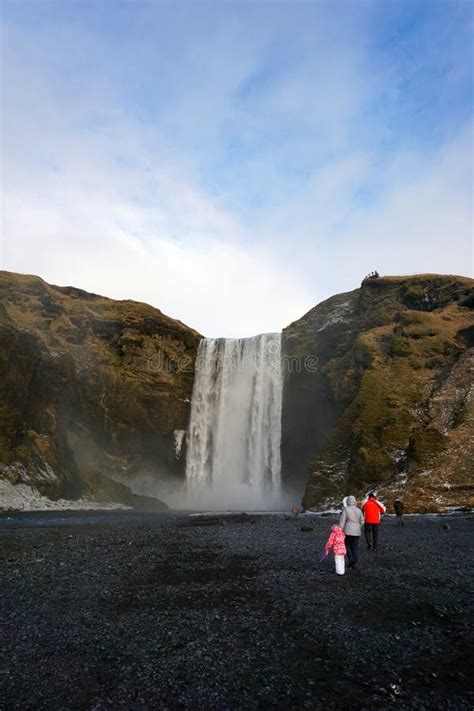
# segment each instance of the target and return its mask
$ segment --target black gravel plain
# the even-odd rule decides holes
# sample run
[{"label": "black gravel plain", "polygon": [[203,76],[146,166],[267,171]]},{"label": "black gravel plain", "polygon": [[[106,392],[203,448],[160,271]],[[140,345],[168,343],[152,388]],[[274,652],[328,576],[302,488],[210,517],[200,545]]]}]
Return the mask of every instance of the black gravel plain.
[{"label": "black gravel plain", "polygon": [[[473,518],[470,514],[410,517],[402,530],[390,516],[382,521],[379,551],[370,553],[362,544],[359,569],[336,577],[332,558],[318,563],[333,517],[269,515],[212,515],[103,513],[71,514],[57,513],[4,516],[0,519],[1,610],[0,675],[2,709],[281,709],[473,709],[473,582],[472,578]],[[315,530],[304,533],[301,526],[310,525]]]}]

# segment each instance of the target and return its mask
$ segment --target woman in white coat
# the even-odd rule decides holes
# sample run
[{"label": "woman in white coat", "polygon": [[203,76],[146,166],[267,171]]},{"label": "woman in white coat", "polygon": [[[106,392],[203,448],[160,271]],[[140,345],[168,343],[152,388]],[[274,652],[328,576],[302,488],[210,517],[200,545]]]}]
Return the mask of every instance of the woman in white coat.
[{"label": "woman in white coat", "polygon": [[346,496],[343,501],[343,509],[339,521],[339,527],[345,532],[345,541],[349,563],[349,567],[352,568],[356,566],[358,561],[358,545],[364,523],[364,516],[362,510],[356,506],[356,500],[354,496]]}]

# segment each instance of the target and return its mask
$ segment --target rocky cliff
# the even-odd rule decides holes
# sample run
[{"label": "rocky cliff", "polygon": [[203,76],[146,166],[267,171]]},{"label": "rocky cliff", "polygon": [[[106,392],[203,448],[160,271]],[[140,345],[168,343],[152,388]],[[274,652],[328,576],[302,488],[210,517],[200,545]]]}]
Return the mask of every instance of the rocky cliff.
[{"label": "rocky cliff", "polygon": [[322,508],[339,503],[345,494],[361,495],[373,487],[389,501],[400,495],[411,511],[441,510],[449,506],[474,505],[474,401],[473,394],[474,324],[474,282],[464,277],[421,275],[410,277],[369,278],[363,281],[360,289],[335,296],[320,304],[284,330],[285,369],[282,456],[284,480],[306,485],[303,503],[309,507]]},{"label": "rocky cliff", "polygon": [[[474,347],[474,281],[462,277],[423,275],[366,279],[358,290],[332,297],[286,328],[283,333],[284,377],[282,436],[283,482],[310,507],[323,508],[338,503],[346,493],[361,495],[374,486],[388,501],[400,495],[412,511],[441,510],[449,506],[474,505],[474,400],[472,392]],[[188,421],[199,333],[149,306],[131,301],[114,301],[76,288],[51,286],[37,277],[0,272],[0,496],[26,501],[33,490],[53,500],[115,501],[138,507],[158,504],[134,497],[130,491],[166,498],[167,487],[179,485],[184,475],[184,434]]]},{"label": "rocky cliff", "polygon": [[93,499],[131,502],[130,493],[120,482],[140,492],[159,494],[168,479],[175,481],[184,475],[183,435],[187,425],[193,380],[193,365],[200,337],[198,333],[150,306],[132,301],[116,301],[74,288],[49,285],[37,277],[0,272],[0,479],[14,485],[25,485],[52,499],[89,497]]}]

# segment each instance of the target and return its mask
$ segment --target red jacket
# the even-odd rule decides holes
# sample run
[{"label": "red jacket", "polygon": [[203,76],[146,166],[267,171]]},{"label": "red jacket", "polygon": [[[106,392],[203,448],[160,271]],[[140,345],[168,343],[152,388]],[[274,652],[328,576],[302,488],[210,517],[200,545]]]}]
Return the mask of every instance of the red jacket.
[{"label": "red jacket", "polygon": [[345,535],[342,529],[338,525],[331,532],[325,547],[327,552],[330,548],[333,548],[334,555],[346,555]]},{"label": "red jacket", "polygon": [[363,506],[364,519],[366,524],[379,524],[381,519],[381,513],[385,513],[386,510],[384,506],[374,498],[369,498]]}]

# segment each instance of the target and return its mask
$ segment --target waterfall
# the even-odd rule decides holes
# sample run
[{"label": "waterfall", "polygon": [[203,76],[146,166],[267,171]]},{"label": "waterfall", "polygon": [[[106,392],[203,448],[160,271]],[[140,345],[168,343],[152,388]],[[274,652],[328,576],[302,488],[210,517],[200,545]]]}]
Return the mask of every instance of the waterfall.
[{"label": "waterfall", "polygon": [[197,495],[201,504],[228,508],[248,506],[255,508],[267,504],[274,496],[279,494],[281,462],[280,455],[282,394],[281,334],[265,334],[245,339],[204,339],[199,343],[187,441],[186,479],[188,491]]}]

